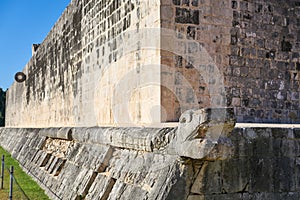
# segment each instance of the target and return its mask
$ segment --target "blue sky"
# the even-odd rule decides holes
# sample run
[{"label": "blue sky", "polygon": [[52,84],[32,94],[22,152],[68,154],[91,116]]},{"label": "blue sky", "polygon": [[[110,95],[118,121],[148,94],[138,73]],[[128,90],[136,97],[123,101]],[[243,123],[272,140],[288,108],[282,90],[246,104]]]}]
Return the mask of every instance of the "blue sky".
[{"label": "blue sky", "polygon": [[0,0],[0,88],[7,89],[13,82],[15,73],[22,70],[31,57],[31,45],[35,43],[41,43],[51,29],[71,0]]}]

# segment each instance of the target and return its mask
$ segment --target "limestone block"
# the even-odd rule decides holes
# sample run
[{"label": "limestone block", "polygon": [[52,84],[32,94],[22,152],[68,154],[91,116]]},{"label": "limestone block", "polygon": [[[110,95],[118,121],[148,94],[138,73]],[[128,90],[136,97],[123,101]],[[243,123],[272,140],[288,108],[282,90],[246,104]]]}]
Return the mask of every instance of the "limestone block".
[{"label": "limestone block", "polygon": [[249,191],[249,181],[250,171],[252,171],[248,168],[250,167],[248,157],[241,157],[238,159],[232,159],[224,160],[222,164],[222,173],[221,171],[222,177],[222,186],[223,192],[230,193],[240,193]]},{"label": "limestone block", "polygon": [[58,162],[59,158],[57,157],[55,157],[52,162],[49,166],[48,169],[46,169],[51,175]]},{"label": "limestone block", "polygon": [[241,199],[250,200],[254,200],[269,199],[277,199],[279,200],[280,198],[280,194],[263,192],[261,193],[247,193],[243,194],[243,198]]},{"label": "limestone block", "polygon": [[277,158],[273,160],[273,175],[274,183],[273,181],[274,189],[275,191],[284,192],[295,191],[296,187],[296,181],[295,176],[296,172],[295,165],[295,160],[293,156],[292,158],[286,157],[280,157],[282,158]]},{"label": "limestone block", "polygon": [[37,166],[42,167],[44,167],[50,158],[51,155],[43,151],[42,151],[40,156],[39,157],[36,161]]},{"label": "limestone block", "polygon": [[244,198],[242,194],[217,194],[215,195],[206,195],[205,198],[207,200],[244,200]]},{"label": "limestone block", "polygon": [[41,149],[43,146],[46,139],[46,137],[42,136],[39,135],[37,131],[32,137],[32,139],[31,139],[29,144],[28,145],[32,147],[35,147],[35,149]]},{"label": "limestone block", "polygon": [[[64,199],[69,199],[73,197],[73,198],[77,196],[76,190],[75,188],[79,185],[81,180],[82,180],[84,174],[82,174],[88,170],[86,169],[81,170],[80,167],[73,165],[67,162],[65,166],[65,170],[58,176],[58,181],[62,182],[62,187],[59,188],[58,192],[64,195],[60,196]],[[64,191],[68,191],[67,193]]]},{"label": "limestone block", "polygon": [[[188,193],[187,189],[189,186],[182,184],[177,185],[178,182],[180,182],[180,175],[182,175],[184,170],[185,170],[184,166],[180,166],[177,161],[175,157],[165,157],[165,158],[160,155],[155,155],[153,163],[143,183],[145,188],[149,188],[150,192],[149,195],[149,199],[166,199],[170,196],[175,197],[180,199],[184,199],[187,197]],[[176,189],[182,193],[176,195]],[[165,184],[169,182],[171,184]],[[175,190],[172,190],[174,186]]]},{"label": "limestone block", "polygon": [[50,173],[54,175],[54,176],[58,176],[65,164],[66,160],[59,158],[58,159],[55,165]]},{"label": "limestone block", "polygon": [[277,199],[285,199],[292,200],[296,200],[300,198],[300,193],[298,192],[284,192],[286,193],[281,193],[279,194],[279,198]]},{"label": "limestone block", "polygon": [[[87,128],[76,128],[78,127],[72,129],[72,139],[79,142],[86,142],[88,139],[89,134],[86,134],[87,130]],[[105,141],[105,138],[102,139]],[[100,135],[99,133],[98,135]]]},{"label": "limestone block", "polygon": [[244,129],[239,128],[235,128],[229,136],[235,147],[234,149],[234,153],[233,157],[235,158],[239,158],[244,159],[244,158],[249,156],[253,156],[254,149],[253,141],[254,143],[255,139],[252,139],[246,136],[245,135],[246,130]]},{"label": "limestone block", "polygon": [[45,153],[45,152],[41,150],[38,150],[34,156],[32,157],[31,162],[35,164],[37,164],[38,160],[39,160],[40,156],[43,156],[41,155]]},{"label": "limestone block", "polygon": [[50,157],[46,163],[44,167],[45,170],[48,171],[52,164],[56,162],[57,157],[56,157],[52,155],[50,155]]},{"label": "limestone block", "polygon": [[30,148],[26,147],[28,148],[24,148],[23,147],[22,152],[19,152],[19,156],[17,153],[14,157],[18,159],[20,163],[20,164],[24,164],[26,162],[31,162],[31,160],[37,152],[37,150],[35,149]]},{"label": "limestone block", "polygon": [[[277,177],[273,175],[274,165],[273,160],[270,158],[261,158],[257,157],[255,158],[251,158],[250,161],[250,168],[254,170],[251,171],[250,178],[251,176],[250,180],[249,191],[253,193],[254,192],[269,192],[273,191],[273,184],[269,183],[274,183],[274,179],[277,179]],[[268,179],[268,182],[264,181]]]},{"label": "limestone block", "polygon": [[90,187],[91,182],[90,181],[90,180],[94,180],[94,178],[93,176],[95,175],[93,171],[94,170],[84,169],[80,171],[75,180],[72,187],[74,192],[77,193],[77,196],[82,195],[80,196],[85,196],[87,193]]},{"label": "limestone block", "polygon": [[133,186],[135,185],[130,185],[122,183],[123,182],[116,181],[116,182],[108,198],[108,200],[119,199],[125,200],[139,197],[141,199],[147,199],[148,195],[147,196],[147,191],[144,190],[139,187]]},{"label": "limestone block", "polygon": [[129,129],[125,129],[121,132],[122,131],[117,131],[117,129],[110,131],[111,135],[111,145],[113,146],[122,147],[130,149],[134,149],[146,151],[151,151],[151,141],[149,137],[149,133],[154,129],[150,129],[136,128],[129,134],[127,134],[127,133]]},{"label": "limestone block", "polygon": [[231,155],[233,150],[231,141],[227,136],[233,129],[235,124],[235,120],[233,112],[233,109],[225,108],[217,108],[213,109],[203,109],[195,111],[191,110],[185,112],[180,118],[180,123],[177,131],[175,137],[170,146],[170,152],[175,151],[178,155],[192,158],[197,159],[201,159],[205,157],[208,159],[222,159],[226,158]]},{"label": "limestone block", "polygon": [[72,137],[75,141],[82,142],[87,142],[97,144],[111,145],[112,146],[125,148],[138,150],[151,152],[154,148],[158,149],[161,148],[165,148],[170,142],[172,138],[172,133],[173,129],[168,128],[164,129],[150,128],[137,128],[139,127],[131,128],[116,128],[110,127],[112,128],[72,128]]},{"label": "limestone block", "polygon": [[221,161],[210,162],[206,161],[201,168],[201,169],[193,185],[192,184],[191,192],[197,194],[221,194],[222,190],[221,164]]},{"label": "limestone block", "polygon": [[159,150],[163,150],[169,148],[169,145],[174,138],[177,130],[177,128],[164,128],[155,132],[155,134],[152,134],[151,139],[151,150],[153,151]]},{"label": "limestone block", "polygon": [[47,137],[61,139],[69,140],[73,139],[71,137],[72,132],[71,128],[65,127],[61,127],[63,128],[53,128],[41,129],[41,131],[39,131],[39,135]]},{"label": "limestone block", "polygon": [[98,174],[95,180],[91,186],[86,197],[84,197],[88,200],[99,199],[104,197],[105,196],[109,195],[110,192],[115,183],[114,183],[115,181],[111,179],[111,178],[107,176],[102,174]]},{"label": "limestone block", "polygon": [[205,196],[201,195],[190,195],[187,200],[205,200],[206,199]]}]

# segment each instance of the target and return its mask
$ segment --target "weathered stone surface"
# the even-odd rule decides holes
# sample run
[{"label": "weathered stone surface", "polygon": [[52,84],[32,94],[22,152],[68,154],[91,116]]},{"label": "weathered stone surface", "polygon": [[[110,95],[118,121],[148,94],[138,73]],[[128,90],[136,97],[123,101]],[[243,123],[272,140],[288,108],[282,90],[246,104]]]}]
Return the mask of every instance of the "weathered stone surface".
[{"label": "weathered stone surface", "polygon": [[203,109],[195,111],[188,110],[181,116],[179,126],[174,139],[171,145],[171,153],[172,149],[179,155],[196,159],[201,159],[203,158],[216,160],[217,159],[225,159],[229,157],[233,150],[231,140],[226,136],[233,130],[235,123],[235,119],[233,109],[228,109],[217,108],[215,109]]},{"label": "weathered stone surface", "polygon": [[[7,107],[6,126],[15,127],[62,127],[69,126],[74,127],[123,124],[129,126],[148,123],[161,123],[161,117],[160,112],[153,112],[150,116],[151,109],[160,104],[160,88],[158,84],[160,79],[160,57],[159,52],[160,42],[160,2],[155,0],[132,1],[128,0],[124,1],[117,0],[105,1],[101,0],[91,1],[72,0],[45,39],[36,50],[23,71],[28,79],[22,83],[14,83],[8,93],[8,102]],[[151,83],[144,88],[144,81]],[[144,51],[148,48],[152,49]],[[123,101],[119,101],[122,97]]]},{"label": "weathered stone surface", "polygon": [[297,0],[290,0],[283,3],[273,0],[266,2],[259,0],[212,1],[188,0],[145,0],[141,1],[119,0],[104,1],[100,0],[90,1],[73,0],[67,8],[23,70],[27,77],[24,83],[14,83],[7,93],[6,127],[59,127],[68,126],[85,127],[109,125],[118,126],[156,126],[163,122],[178,122],[179,118],[186,110],[210,107],[234,107],[238,122],[251,122],[296,123],[300,122],[299,103],[299,76],[300,62],[299,58],[300,42],[298,12],[299,6]]},{"label": "weathered stone surface", "polygon": [[[253,128],[234,128],[233,110],[218,108],[232,106],[238,122],[277,122],[294,123],[300,121],[299,102],[300,52],[299,15],[300,4],[295,0],[286,1],[236,0],[229,1],[217,0],[147,0],[143,1],[115,0],[108,1],[100,0],[73,0],[43,42],[34,52],[33,56],[23,71],[28,78],[22,83],[14,83],[7,93],[6,127],[22,127],[0,129],[0,144],[12,154],[29,174],[44,187],[51,198],[56,199],[172,199],[184,200],[205,199],[223,200],[228,199],[300,199],[300,133],[298,128]],[[162,126],[161,122],[179,122],[179,126],[174,128],[138,128],[142,125]],[[91,127],[100,125],[112,125],[117,127]],[[213,108],[199,110],[206,107]],[[37,127],[32,129],[23,127]]]},{"label": "weathered stone surface", "polygon": [[[96,140],[90,138],[69,140],[45,137],[45,130],[35,129],[14,129],[4,128],[0,129],[0,145],[12,153],[24,169],[28,173],[44,188],[52,199],[73,199],[77,198],[96,199],[173,199],[183,200],[206,199],[222,200],[251,199],[257,200],[270,199],[285,199],[290,200],[299,199],[300,162],[298,157],[300,153],[300,140],[294,137],[299,129],[287,128],[235,128],[228,136],[232,142],[234,150],[229,158],[220,160],[217,156],[214,160],[205,158],[195,159],[169,153],[170,147],[178,134],[179,128],[144,129],[138,128],[95,128],[74,128],[71,134],[72,138],[84,138],[83,135],[91,133]],[[163,148],[153,148],[149,150],[144,149],[144,142],[140,149],[137,145],[132,146],[134,138],[138,138],[140,132],[147,133],[138,140],[148,141],[151,133],[155,136],[163,139],[162,135],[174,134],[174,137],[169,137],[170,141],[162,140]],[[108,142],[107,138],[101,136],[105,132],[110,131],[124,133],[124,130],[133,132],[128,134],[126,139],[119,143]],[[60,152],[62,150],[55,148],[48,152],[46,147],[54,141],[56,147],[62,144],[62,148],[67,148],[63,157],[59,157],[54,151]],[[60,129],[50,129],[54,132]],[[70,142],[75,144],[65,146]],[[56,136],[57,132],[50,134]],[[104,142],[100,142],[103,137]],[[128,140],[129,145],[125,145]]]},{"label": "weathered stone surface", "polygon": [[184,8],[176,8],[176,16],[175,20],[177,23],[190,24],[199,24],[199,11],[197,10],[192,10]]},{"label": "weathered stone surface", "polygon": [[220,172],[222,168],[220,160],[215,162],[211,163],[209,162],[205,162],[202,166],[200,171],[191,189],[191,193],[198,194],[213,194],[217,193],[218,194],[222,193],[222,179],[221,174]]}]

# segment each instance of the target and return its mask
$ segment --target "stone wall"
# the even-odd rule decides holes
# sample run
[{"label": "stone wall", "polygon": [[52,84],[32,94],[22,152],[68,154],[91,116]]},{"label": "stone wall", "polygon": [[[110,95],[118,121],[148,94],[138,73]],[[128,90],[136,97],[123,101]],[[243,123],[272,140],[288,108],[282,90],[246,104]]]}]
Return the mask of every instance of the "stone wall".
[{"label": "stone wall", "polygon": [[23,71],[27,76],[27,80],[22,83],[14,83],[8,91],[6,126],[15,127],[43,127],[111,125],[116,124],[129,125],[160,122],[160,110],[151,112],[151,108],[160,105],[160,57],[159,50],[160,40],[159,29],[160,25],[159,14],[160,2],[151,0],[135,1],[107,0],[73,0],[36,51]]},{"label": "stone wall", "polygon": [[251,1],[237,0],[138,0],[130,1],[112,0],[108,1],[98,0],[73,0],[40,46],[24,69],[27,79],[24,83],[14,83],[7,95],[6,127],[43,127],[113,125],[117,126],[156,125],[162,122],[178,122],[179,117],[185,110],[209,107],[234,107],[238,122],[261,122],[300,123],[299,100],[299,50],[300,46],[299,25],[300,6],[297,0],[291,0],[284,2],[255,0]]},{"label": "stone wall", "polygon": [[299,58],[300,42],[299,27],[300,5],[298,0],[291,0],[282,2],[274,0],[272,1],[260,1],[232,1],[233,15],[231,34],[231,54],[229,63],[231,70],[226,79],[230,82],[229,89],[231,90],[230,97],[233,106],[237,107],[236,111],[239,121],[252,122],[295,122],[299,123],[300,114],[298,110],[299,104],[299,70],[300,62]]},{"label": "stone wall", "polygon": [[161,199],[198,200],[250,199],[254,200],[277,199],[296,200],[300,198],[299,173],[299,164],[300,128],[245,128],[241,127],[234,129],[229,136],[234,148],[233,154],[225,159],[211,159],[206,158],[200,159],[193,159],[170,153],[168,149],[178,132],[177,128],[71,128],[27,129],[14,129],[4,128],[0,129],[0,144],[11,153],[20,163],[27,173],[31,175],[47,192],[52,199],[79,199],[83,197],[87,199],[142,199],[157,200]]},{"label": "stone wall", "polygon": [[[232,17],[232,10],[230,6],[230,1],[222,1],[220,0],[214,1],[174,0],[172,1],[162,1],[161,11],[162,33],[162,53],[162,85],[168,85],[168,87],[162,87],[162,97],[161,102],[167,113],[171,113],[169,120],[177,120],[184,111],[193,108],[216,107],[223,107],[227,106],[226,102],[224,73],[228,67],[228,63],[230,52],[230,33]],[[174,102],[174,106],[170,104],[170,100]]]},{"label": "stone wall", "polygon": [[299,29],[300,3],[296,0],[291,0],[282,2],[274,0],[269,1],[255,0],[249,1],[245,0],[170,0],[162,1],[161,10],[162,44],[162,65],[168,67],[162,67],[162,105],[166,110],[170,121],[176,120],[184,110],[191,108],[197,108],[221,106],[229,106],[234,107],[238,122],[261,122],[300,123],[299,102],[299,69],[300,63],[299,56],[300,40]]}]

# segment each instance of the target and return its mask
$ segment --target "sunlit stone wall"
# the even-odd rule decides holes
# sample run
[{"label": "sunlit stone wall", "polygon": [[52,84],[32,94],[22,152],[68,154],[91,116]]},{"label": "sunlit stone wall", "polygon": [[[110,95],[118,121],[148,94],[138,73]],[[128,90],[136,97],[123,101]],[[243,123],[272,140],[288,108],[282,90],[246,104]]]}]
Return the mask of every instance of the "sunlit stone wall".
[{"label": "sunlit stone wall", "polygon": [[234,107],[238,122],[300,123],[299,101],[300,52],[300,3],[296,0],[282,2],[256,0],[250,1],[243,0],[73,0],[24,68],[27,79],[24,83],[14,83],[8,91],[7,100],[6,126],[31,127],[116,125],[114,126],[156,125],[162,122],[177,122],[181,114],[186,110],[207,107]]}]

